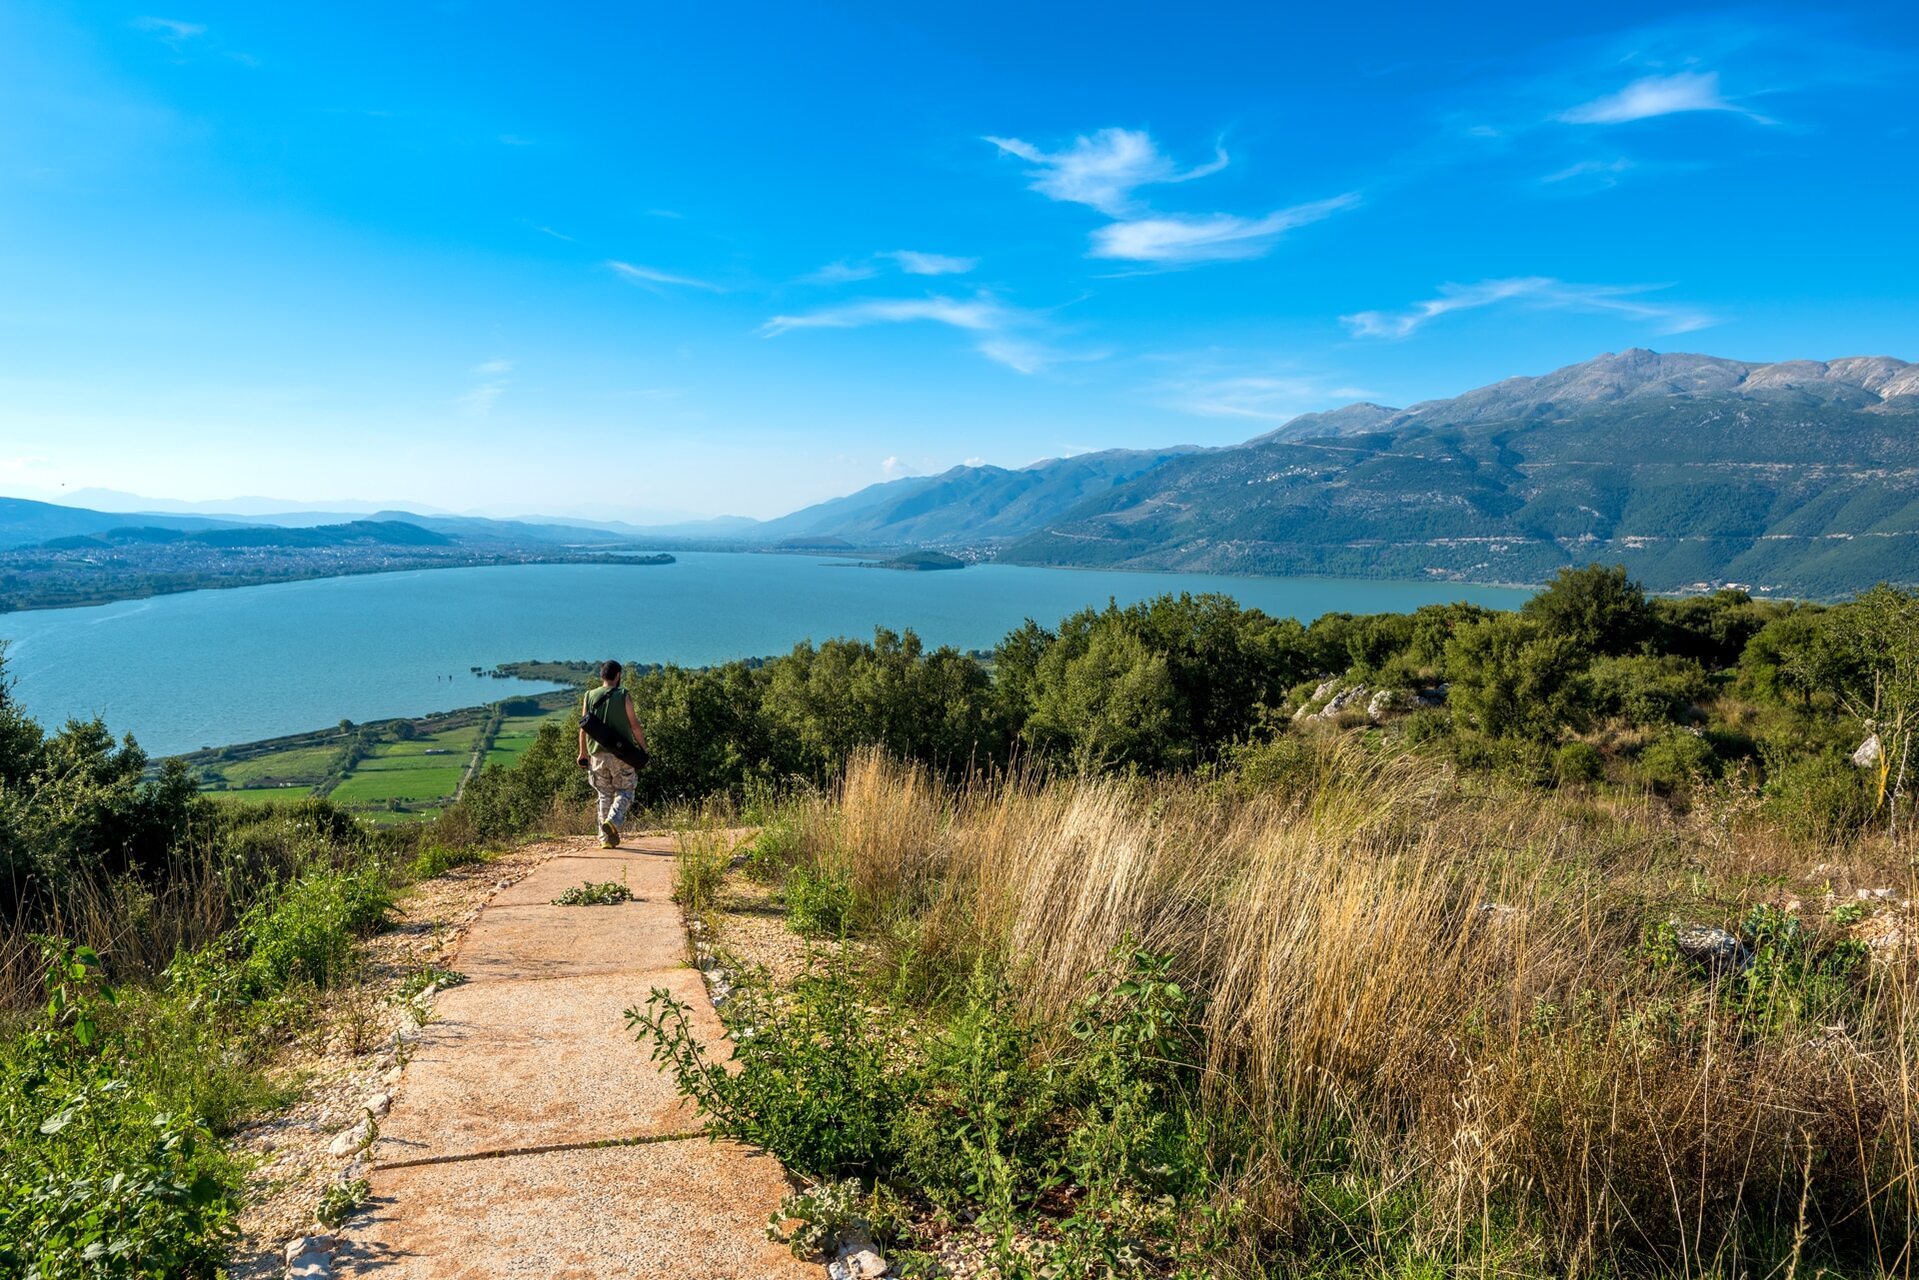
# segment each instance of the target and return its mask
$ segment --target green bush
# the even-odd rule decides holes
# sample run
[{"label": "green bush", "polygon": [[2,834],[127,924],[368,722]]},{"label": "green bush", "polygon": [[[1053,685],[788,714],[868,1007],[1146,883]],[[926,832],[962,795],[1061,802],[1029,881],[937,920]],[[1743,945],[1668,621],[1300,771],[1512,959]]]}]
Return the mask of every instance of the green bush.
[{"label": "green bush", "polygon": [[1716,775],[1717,760],[1711,744],[1705,737],[1682,730],[1674,730],[1646,746],[1639,754],[1638,765],[1643,775],[1659,790],[1667,792],[1684,791],[1697,782]]},{"label": "green bush", "polygon": [[618,905],[632,900],[633,896],[628,886],[622,881],[593,882],[584,880],[581,885],[569,887],[552,901],[552,905],[575,906],[589,906]]},{"label": "green bush", "polygon": [[724,832],[710,831],[681,832],[675,863],[672,898],[688,912],[696,914],[710,910],[719,901],[731,860],[731,844]]},{"label": "green bush", "polygon": [[834,937],[843,933],[854,905],[854,891],[850,877],[843,871],[830,867],[810,868],[802,864],[793,866],[787,876],[782,895],[788,910],[787,922],[797,933],[812,937]]},{"label": "green bush", "polygon": [[1590,783],[1599,780],[1603,775],[1603,758],[1598,748],[1588,742],[1574,741],[1561,745],[1554,758],[1555,777],[1560,785]]},{"label": "green bush", "polygon": [[1621,717],[1636,725],[1654,726],[1681,722],[1692,708],[1710,695],[1712,685],[1704,669],[1689,659],[1667,655],[1659,656],[1634,655],[1599,659],[1591,665],[1589,677],[1596,714]]},{"label": "green bush", "polygon": [[424,846],[407,866],[406,875],[410,881],[428,880],[437,877],[454,868],[486,861],[489,855],[480,848],[469,845],[455,845],[433,842]]},{"label": "green bush", "polygon": [[354,941],[383,927],[394,900],[385,876],[370,861],[353,870],[313,870],[292,882],[277,898],[257,903],[243,917],[234,933],[245,950],[239,973],[241,989],[250,999],[273,995],[298,982],[322,989],[338,984],[351,973]]},{"label": "green bush", "polygon": [[1003,1220],[1018,1202],[1037,1194],[1046,1183],[1055,1108],[1059,1102],[1056,1074],[1037,1065],[1034,1033],[1019,1016],[1006,980],[981,967],[974,970],[965,1000],[951,1022],[920,1041],[923,1064],[914,1090],[915,1108],[901,1122],[901,1167],[911,1181],[942,1206],[980,1205]]},{"label": "green bush", "polygon": [[793,1171],[820,1178],[878,1171],[891,1163],[904,1097],[898,1080],[886,1067],[884,1049],[889,1037],[841,964],[803,976],[784,1000],[757,983],[743,982],[727,1005],[729,1023],[740,1030],[733,1042],[734,1071],[708,1058],[687,1017],[687,1007],[662,988],[653,990],[644,1009],[627,1009],[627,1024],[673,1074],[680,1091],[697,1103],[712,1132],[763,1146]]},{"label": "green bush", "polygon": [[1869,772],[1840,756],[1822,756],[1797,760],[1785,751],[1767,753],[1767,775],[1764,791],[1765,811],[1795,837],[1829,841],[1849,836],[1864,828],[1872,819],[1875,807]]},{"label": "green bush", "polygon": [[30,1028],[0,1050],[0,1273],[49,1280],[114,1278],[210,1280],[221,1265],[232,1237],[241,1173],[198,1119],[167,1104],[141,1075],[141,1062],[111,1028],[117,996],[102,983],[98,959],[90,950],[56,945],[49,952],[47,1009]]},{"label": "green bush", "polygon": [[745,866],[748,875],[761,883],[778,883],[797,860],[803,844],[803,834],[797,822],[786,816],[776,816],[769,819],[748,850]]}]

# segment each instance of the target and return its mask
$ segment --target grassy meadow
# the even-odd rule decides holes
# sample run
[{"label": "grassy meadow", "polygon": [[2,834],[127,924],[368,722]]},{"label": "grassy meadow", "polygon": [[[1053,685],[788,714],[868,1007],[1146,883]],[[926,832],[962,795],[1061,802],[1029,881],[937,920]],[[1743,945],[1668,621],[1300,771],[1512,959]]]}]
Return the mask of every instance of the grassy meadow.
[{"label": "grassy meadow", "polygon": [[[1793,837],[1734,795],[1704,796],[1682,813],[1655,794],[1568,788],[1544,796],[1326,729],[1290,740],[1252,771],[1206,779],[1090,779],[1024,771],[957,785],[879,754],[857,759],[834,788],[770,806],[745,870],[781,888],[794,927],[848,940],[789,991],[752,994],[728,1006],[733,1023],[756,1026],[744,1073],[717,1083],[690,1062],[681,1079],[723,1129],[768,1145],[827,1189],[857,1179],[852,1207],[818,1195],[798,1211],[885,1223],[903,1257],[970,1222],[1003,1275],[1697,1276],[1908,1275],[1919,1205],[1914,1156],[1919,1027],[1908,851],[1877,836],[1829,844]],[[1715,970],[1679,951],[1674,925],[1725,925],[1749,952],[1744,968]],[[643,1036],[673,1046],[671,1013],[657,1002],[639,1016]],[[826,1056],[815,1050],[826,1011],[848,1022]]]}]

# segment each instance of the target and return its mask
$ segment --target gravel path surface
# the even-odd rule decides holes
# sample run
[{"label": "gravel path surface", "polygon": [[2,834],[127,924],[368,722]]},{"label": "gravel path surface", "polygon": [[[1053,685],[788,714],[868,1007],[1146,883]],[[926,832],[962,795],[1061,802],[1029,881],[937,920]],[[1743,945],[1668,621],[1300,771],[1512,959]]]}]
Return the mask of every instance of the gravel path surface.
[{"label": "gravel path surface", "polygon": [[[820,1275],[763,1237],[763,1227],[789,1185],[776,1160],[736,1144],[707,1142],[692,1115],[624,1027],[623,1011],[660,986],[692,1004],[699,1033],[716,1042],[721,1029],[696,971],[688,967],[681,914],[671,900],[672,838],[647,838],[610,853],[575,839],[493,900],[474,922],[452,962],[470,981],[440,994],[369,1153],[372,1202],[341,1233],[332,1257],[336,1274],[399,1280],[464,1277],[702,1277],[774,1280]],[[584,881],[624,881],[635,900],[611,906],[560,907],[551,900]]]}]

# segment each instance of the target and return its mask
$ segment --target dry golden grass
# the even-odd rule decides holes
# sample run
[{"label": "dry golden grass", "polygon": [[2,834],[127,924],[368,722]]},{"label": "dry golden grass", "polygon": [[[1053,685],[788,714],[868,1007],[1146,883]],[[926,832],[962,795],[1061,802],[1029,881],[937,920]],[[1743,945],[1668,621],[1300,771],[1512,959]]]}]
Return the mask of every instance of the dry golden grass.
[{"label": "dry golden grass", "polygon": [[[806,856],[840,859],[904,965],[959,976],[984,956],[1007,966],[1029,1016],[1056,1029],[1125,942],[1174,955],[1181,979],[1204,998],[1205,1098],[1238,1162],[1232,1175],[1272,1243],[1326,1229],[1359,1256],[1449,1257],[1536,1275],[1646,1270],[1685,1275],[1792,1274],[1805,1247],[1851,1258],[1869,1272],[1908,1275],[1916,1216],[1914,1075],[1919,1049],[1908,864],[1902,852],[1872,841],[1834,848],[1788,842],[1729,795],[1677,814],[1657,800],[1511,791],[1421,761],[1381,757],[1331,733],[1311,743],[1280,784],[1254,793],[1227,783],[1001,778],[947,790],[923,770],[871,754],[856,760],[834,793],[804,806]],[[1778,999],[1758,1022],[1698,972],[1648,958],[1647,929],[1671,918],[1730,924],[1756,902],[1793,903],[1820,928],[1843,932],[1826,907],[1869,883],[1900,887],[1905,940],[1880,949],[1839,1015]]]}]

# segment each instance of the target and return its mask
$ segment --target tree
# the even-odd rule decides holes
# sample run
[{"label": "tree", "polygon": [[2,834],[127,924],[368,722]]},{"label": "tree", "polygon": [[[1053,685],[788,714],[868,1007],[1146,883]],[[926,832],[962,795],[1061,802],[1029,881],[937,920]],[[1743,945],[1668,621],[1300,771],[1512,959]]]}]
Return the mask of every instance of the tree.
[{"label": "tree", "polygon": [[1596,655],[1617,655],[1635,651],[1651,634],[1653,615],[1642,586],[1629,578],[1624,565],[1608,567],[1592,564],[1580,569],[1562,569],[1549,586],[1524,604],[1521,614],[1539,624],[1547,635],[1564,637],[1586,653]]},{"label": "tree", "polygon": [[1081,771],[1090,772],[1125,764],[1160,768],[1183,753],[1181,745],[1169,739],[1175,696],[1165,656],[1151,652],[1139,638],[1118,627],[1096,630],[1078,652],[1057,644],[1048,650],[1040,665],[1037,696],[1024,733],[1035,746],[1069,756]]},{"label": "tree", "polygon": [[1568,728],[1582,728],[1589,714],[1585,655],[1569,636],[1549,633],[1529,618],[1509,614],[1493,617],[1461,628],[1446,646],[1446,671],[1451,683],[1450,701],[1456,713],[1488,735],[1549,740]]}]

